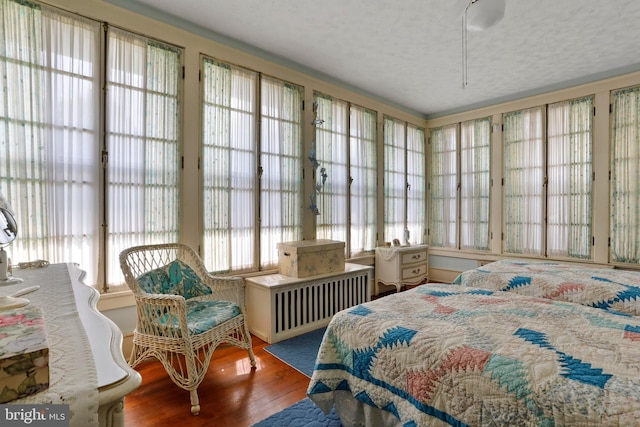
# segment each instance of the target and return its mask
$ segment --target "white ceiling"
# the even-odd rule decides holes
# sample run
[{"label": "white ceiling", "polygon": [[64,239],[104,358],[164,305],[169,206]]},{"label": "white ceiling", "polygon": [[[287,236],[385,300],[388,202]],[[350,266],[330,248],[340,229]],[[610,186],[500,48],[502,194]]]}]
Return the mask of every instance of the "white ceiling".
[{"label": "white ceiling", "polygon": [[640,0],[507,0],[505,17],[498,25],[485,31],[468,33],[468,87],[462,88],[462,41],[461,18],[454,9],[455,0],[122,0],[107,0],[179,26],[187,26],[271,59],[316,75],[417,114],[434,117],[640,70]]}]

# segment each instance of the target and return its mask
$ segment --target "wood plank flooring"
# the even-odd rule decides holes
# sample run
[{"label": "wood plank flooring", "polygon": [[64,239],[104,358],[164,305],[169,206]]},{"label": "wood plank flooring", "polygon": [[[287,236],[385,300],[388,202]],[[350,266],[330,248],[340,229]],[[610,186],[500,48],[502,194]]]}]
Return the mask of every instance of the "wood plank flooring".
[{"label": "wood plank flooring", "polygon": [[140,387],[125,398],[125,426],[130,427],[157,427],[168,426],[191,427],[195,426],[238,427],[248,427],[304,398],[309,381],[307,377],[279,360],[264,350],[269,344],[252,335],[253,348],[258,366],[252,371],[247,351],[229,346],[215,350],[207,375],[198,389],[201,408],[200,414],[196,416],[191,415],[189,393],[175,385],[169,378],[161,364],[156,361],[145,362],[137,366],[136,370],[142,375],[142,383]]}]

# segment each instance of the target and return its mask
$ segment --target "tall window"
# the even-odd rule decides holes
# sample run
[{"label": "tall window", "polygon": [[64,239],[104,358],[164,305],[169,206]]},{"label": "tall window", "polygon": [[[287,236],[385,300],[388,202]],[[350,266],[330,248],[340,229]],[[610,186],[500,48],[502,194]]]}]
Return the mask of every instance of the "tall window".
[{"label": "tall window", "polygon": [[178,242],[179,210],[180,127],[181,49],[115,28],[108,28],[106,150],[108,154],[108,218],[108,283],[122,283],[123,279],[118,260],[119,253],[126,248],[137,245],[173,242]]},{"label": "tall window", "polygon": [[426,178],[425,138],[424,129],[415,126],[393,118],[384,117],[384,196],[385,200],[384,211],[384,240],[389,241],[393,239],[404,240],[405,234],[408,230],[411,243],[421,244],[425,242],[426,226],[425,198]]},{"label": "tall window", "polygon": [[272,78],[262,76],[261,83],[260,180],[260,264],[262,269],[277,265],[278,260],[277,243],[302,239],[302,132],[303,124],[302,110],[303,88]]},{"label": "tall window", "polygon": [[591,259],[592,237],[592,128],[593,106],[592,97],[578,99],[548,105],[547,136],[548,141],[547,158],[547,255],[587,259]]},{"label": "tall window", "polygon": [[376,248],[377,224],[377,117],[376,112],[352,105],[350,109],[350,139],[349,143],[350,151],[350,228],[350,252],[352,256],[372,251]]},{"label": "tall window", "polygon": [[503,119],[504,133],[504,251],[508,253],[517,253],[537,255],[543,255],[543,245],[544,195],[543,191],[544,177],[544,107],[505,114]]},{"label": "tall window", "polygon": [[[348,157],[348,144],[349,134],[348,121],[349,104],[344,101],[334,99],[315,92],[315,100],[317,107],[317,117],[325,122],[316,126],[316,156],[320,165],[317,171],[316,181],[322,188],[317,198],[319,213],[316,223],[316,237],[320,239],[329,239],[348,242],[348,182],[349,176]],[[323,168],[327,177],[322,176]]]},{"label": "tall window", "polygon": [[431,130],[431,138],[430,142],[431,148],[430,216],[429,239],[430,245],[436,247],[446,247],[453,248],[457,247],[456,227],[457,221],[457,190],[458,186],[457,167],[457,124],[454,124]]},{"label": "tall window", "polygon": [[[203,131],[202,166],[204,187],[203,198],[204,215],[203,256],[205,264],[212,271],[244,271],[269,268],[277,264],[277,242],[301,239],[302,209],[302,88],[270,77],[260,76],[256,72],[203,57]],[[261,123],[258,136],[257,126],[258,118]]]},{"label": "tall window", "polygon": [[626,89],[614,91],[612,95],[611,138],[611,174],[610,189],[611,205],[610,228],[610,256],[612,262],[631,263],[636,264],[640,263],[640,86]]},{"label": "tall window", "polygon": [[[345,241],[347,254],[351,256],[373,251],[376,244],[376,146],[377,138],[376,113],[316,92],[317,117],[325,122],[316,126],[316,147],[317,159],[320,164],[317,177],[320,193],[317,197],[319,213],[317,220],[317,238]],[[321,176],[323,167],[327,177]]]},{"label": "tall window", "polygon": [[425,205],[426,193],[426,161],[425,132],[423,128],[419,128],[407,123],[407,190],[406,194],[407,202],[407,215],[406,224],[407,236],[410,242],[422,244],[425,243],[427,226],[426,219],[427,218]]},{"label": "tall window", "polygon": [[100,146],[99,123],[100,57],[100,23],[27,1],[2,0],[0,9],[2,28],[0,35],[0,66],[3,77],[0,81],[0,188],[16,212],[19,234],[10,251],[14,262],[43,259],[53,262],[78,262],[87,273],[85,280],[88,284],[97,283],[100,234]]},{"label": "tall window", "polygon": [[591,97],[574,100],[550,105],[546,108],[548,118],[545,127],[544,107],[509,113],[504,116],[504,213],[505,219],[504,252],[536,255],[590,259],[592,242],[591,223],[592,150],[591,145],[593,102]]},{"label": "tall window", "polygon": [[203,131],[202,164],[204,183],[203,205],[204,211],[203,260],[211,271],[237,271],[255,269],[257,265],[256,249],[256,220],[257,154],[256,127],[258,107],[257,91],[258,75],[253,71],[203,58]]},{"label": "tall window", "polygon": [[431,177],[430,186],[431,194],[430,225],[429,232],[431,245],[435,247],[457,248],[467,250],[488,250],[489,226],[490,162],[490,148],[491,122],[489,118],[483,118],[437,128],[431,130]]}]

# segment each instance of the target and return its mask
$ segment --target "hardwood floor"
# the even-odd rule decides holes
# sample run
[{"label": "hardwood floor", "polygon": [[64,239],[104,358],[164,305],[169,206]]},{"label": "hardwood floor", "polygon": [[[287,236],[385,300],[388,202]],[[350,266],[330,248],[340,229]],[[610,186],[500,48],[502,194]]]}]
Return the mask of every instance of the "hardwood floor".
[{"label": "hardwood floor", "polygon": [[142,376],[142,383],[140,387],[125,398],[125,426],[130,427],[148,427],[177,426],[181,427],[212,426],[247,427],[305,398],[309,378],[282,362],[264,350],[269,344],[252,335],[254,351],[258,367],[252,371],[247,352],[230,346],[217,349],[214,353],[207,375],[198,389],[201,408],[199,416],[191,416],[189,393],[175,385],[170,379],[159,362],[151,361],[139,365],[135,368]]}]

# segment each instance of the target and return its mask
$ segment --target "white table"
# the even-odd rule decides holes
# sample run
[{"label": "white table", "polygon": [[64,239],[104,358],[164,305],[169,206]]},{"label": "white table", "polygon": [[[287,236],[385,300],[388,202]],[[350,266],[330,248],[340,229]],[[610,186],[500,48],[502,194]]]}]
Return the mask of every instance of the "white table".
[{"label": "white table", "polygon": [[404,285],[416,285],[428,280],[428,245],[409,245],[407,246],[377,247],[375,253],[375,294],[378,295],[379,291],[379,283],[395,286],[398,293]]},{"label": "white table", "polygon": [[15,276],[24,279],[22,283],[0,286],[0,295],[8,295],[18,290],[38,284],[39,290],[22,297],[30,300],[30,305],[40,306],[44,314],[49,352],[50,384],[49,388],[33,395],[10,402],[24,404],[61,403],[70,405],[70,425],[82,427],[94,426],[124,426],[124,396],[137,388],[141,382],[141,376],[127,365],[122,354],[122,334],[116,325],[97,310],[96,306],[100,293],[82,282],[83,271],[74,264],[52,264],[47,267],[13,271]]}]

